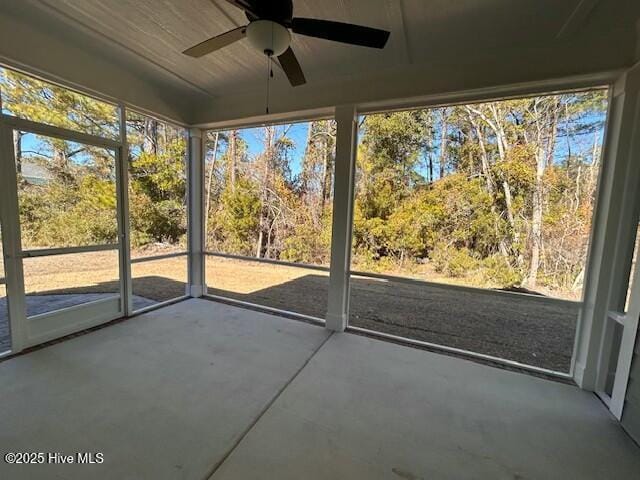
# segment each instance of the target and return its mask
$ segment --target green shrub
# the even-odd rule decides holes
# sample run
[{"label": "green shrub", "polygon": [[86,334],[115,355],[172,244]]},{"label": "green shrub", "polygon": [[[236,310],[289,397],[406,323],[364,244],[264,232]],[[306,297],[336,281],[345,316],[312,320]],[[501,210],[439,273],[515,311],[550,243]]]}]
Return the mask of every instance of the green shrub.
[{"label": "green shrub", "polygon": [[483,276],[487,282],[492,283],[504,288],[521,285],[523,278],[522,272],[521,272],[509,265],[501,255],[496,254],[485,258],[482,262],[482,272]]},{"label": "green shrub", "polygon": [[440,243],[438,243],[431,253],[431,259],[434,263],[436,271],[455,278],[466,276],[474,272],[478,266],[478,262],[471,254],[470,250],[466,248],[457,248]]}]

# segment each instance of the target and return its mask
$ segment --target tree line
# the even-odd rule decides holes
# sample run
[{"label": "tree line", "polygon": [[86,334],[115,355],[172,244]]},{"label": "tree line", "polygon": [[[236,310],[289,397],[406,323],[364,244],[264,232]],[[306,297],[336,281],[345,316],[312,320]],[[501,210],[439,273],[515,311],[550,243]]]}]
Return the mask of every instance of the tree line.
[{"label": "tree line", "polygon": [[205,199],[207,248],[214,251],[297,262],[326,264],[329,260],[333,167],[335,159],[335,121],[325,120],[306,123],[307,132],[303,155],[296,171],[292,170],[294,142],[289,135],[293,125],[268,126],[258,129],[256,141],[261,144],[261,151],[254,155],[249,154],[248,142],[240,130],[207,133],[205,169]]},{"label": "tree line", "polygon": [[[360,118],[355,194],[352,268],[490,287],[529,289],[574,298],[582,286],[607,108],[606,90],[596,90],[418,110],[372,114]],[[313,264],[329,264],[332,220],[336,125],[331,119],[303,123],[206,133],[205,177],[206,247],[211,251]],[[14,133],[14,148],[20,184],[20,208],[23,243],[39,247],[114,242],[117,238],[115,176],[115,160],[109,151],[49,138]],[[186,249],[186,142],[184,130],[132,112],[126,121],[129,150],[129,199],[133,248],[145,248],[160,244]],[[115,139],[120,131],[117,107],[5,69],[0,74],[0,92],[5,112],[40,122]],[[304,129],[303,145],[292,133]]]},{"label": "tree line", "polygon": [[[606,91],[600,90],[419,110],[369,115],[360,119],[355,196],[353,255],[354,269],[458,280],[472,285],[527,289],[571,297],[577,296],[582,286],[606,112]],[[249,153],[246,130],[207,133],[206,181],[207,243],[210,250],[296,262],[322,264],[329,263],[333,170],[335,159],[335,123],[323,120],[306,123],[306,141],[301,159],[292,158],[291,125],[267,126],[257,130],[259,152]]]},{"label": "tree line", "polygon": [[[21,232],[23,248],[56,247],[116,243],[118,238],[115,152],[111,150],[13,130],[13,143],[18,185]],[[171,245],[186,249],[186,130],[128,111],[127,126],[129,189],[129,206],[132,247],[137,249],[163,245]],[[7,113],[33,121],[93,135],[117,139],[120,133],[118,107],[10,70],[0,70],[0,82],[3,110]]]}]

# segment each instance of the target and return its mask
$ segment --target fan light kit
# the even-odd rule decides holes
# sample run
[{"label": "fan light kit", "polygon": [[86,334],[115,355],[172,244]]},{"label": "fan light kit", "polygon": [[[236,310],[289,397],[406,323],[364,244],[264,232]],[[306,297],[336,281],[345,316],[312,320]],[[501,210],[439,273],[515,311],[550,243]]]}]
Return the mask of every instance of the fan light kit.
[{"label": "fan light kit", "polygon": [[249,23],[204,41],[184,51],[183,54],[198,58],[225,47],[246,37],[253,46],[267,56],[268,67],[267,88],[267,106],[268,104],[268,81],[273,75],[271,68],[271,58],[275,57],[293,87],[305,84],[306,80],[299,63],[290,45],[292,39],[290,31],[297,34],[349,44],[381,49],[386,45],[390,32],[374,28],[327,20],[293,17],[293,7],[292,0],[225,0],[244,11]]},{"label": "fan light kit", "polygon": [[252,46],[269,56],[280,56],[289,48],[291,41],[291,36],[287,28],[275,22],[268,20],[257,20],[250,23],[246,28],[246,36]]}]

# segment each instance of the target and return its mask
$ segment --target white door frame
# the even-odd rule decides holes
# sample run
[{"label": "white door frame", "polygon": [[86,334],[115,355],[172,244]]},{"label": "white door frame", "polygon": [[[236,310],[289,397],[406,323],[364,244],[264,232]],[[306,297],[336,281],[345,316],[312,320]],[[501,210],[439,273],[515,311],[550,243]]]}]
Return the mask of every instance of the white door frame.
[{"label": "white door frame", "polygon": [[625,314],[615,316],[614,320],[623,326],[623,332],[617,362],[613,387],[609,402],[609,407],[614,416],[619,420],[622,416],[634,353],[640,315],[640,268],[636,265],[631,286],[631,292],[628,310]]},{"label": "white door frame", "polygon": [[579,320],[574,353],[574,379],[581,388],[596,392],[604,390],[605,378],[603,374],[611,346],[611,333],[609,311],[621,311],[620,299],[626,291],[635,226],[634,221],[637,217],[635,205],[637,169],[640,164],[633,156],[637,154],[638,132],[639,124],[637,120],[639,110],[640,88],[640,65],[636,66],[619,77],[610,91],[609,114],[606,128],[601,171],[599,180],[585,280],[583,305]]},{"label": "white door frame", "polygon": [[[594,287],[592,297],[587,299],[593,327],[590,337],[588,369],[582,379],[588,388],[590,384],[586,377],[592,377],[592,388],[619,420],[622,416],[640,315],[640,269],[636,268],[631,281],[630,277],[640,210],[640,63],[625,73],[615,87],[616,110],[613,122],[615,139],[608,152],[615,167],[609,173],[610,190],[616,195],[599,214],[605,221],[599,236],[600,250],[595,262],[600,268],[589,273],[594,276],[589,280]],[[614,332],[622,326],[622,336],[619,346]],[[626,308],[626,299],[631,284],[630,305]],[[614,386],[608,394],[612,374]]]},{"label": "white door frame", "polygon": [[[128,239],[126,221],[127,198],[123,191],[122,178],[127,174],[124,162],[124,149],[121,141],[100,137],[6,115],[0,114],[0,181],[3,227],[3,236],[11,337],[11,353],[17,353],[25,348],[121,317],[125,314],[130,297],[127,293],[127,255]],[[46,136],[107,149],[113,152],[115,161],[116,214],[118,227],[118,242],[114,244],[60,248],[47,248],[22,251],[21,241],[17,181],[12,135],[14,130]],[[111,297],[29,317],[26,312],[23,264],[24,258],[101,251],[118,249],[119,292]]]},{"label": "white door frame", "polygon": [[21,261],[17,261],[20,256],[20,235],[19,222],[15,220],[16,212],[14,207],[17,203],[17,186],[11,174],[15,169],[13,148],[12,129],[4,125],[0,118],[0,220],[3,226],[2,235],[7,296],[7,309],[11,339],[11,352],[21,351],[24,347],[26,338],[26,331],[23,274]]}]

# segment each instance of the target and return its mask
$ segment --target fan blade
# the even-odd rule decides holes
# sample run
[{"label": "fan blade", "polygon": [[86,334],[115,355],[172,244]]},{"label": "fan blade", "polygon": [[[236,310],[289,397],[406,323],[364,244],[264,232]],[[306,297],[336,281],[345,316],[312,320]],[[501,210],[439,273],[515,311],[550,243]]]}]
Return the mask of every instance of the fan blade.
[{"label": "fan blade", "polygon": [[391,32],[378,29],[345,23],[323,20],[307,18],[293,18],[291,24],[292,31],[299,34],[350,44],[382,49],[385,46]]},{"label": "fan blade", "polygon": [[249,13],[257,17],[257,13],[255,12],[255,8],[252,4],[250,0],[225,0],[229,3],[244,11]]},{"label": "fan blade", "polygon": [[307,83],[300,65],[291,47],[289,47],[284,53],[277,57],[281,66],[288,78],[291,85],[295,87]]},{"label": "fan blade", "polygon": [[244,38],[246,33],[246,26],[242,26],[204,41],[184,51],[183,54],[196,58],[198,58],[229,45]]}]

